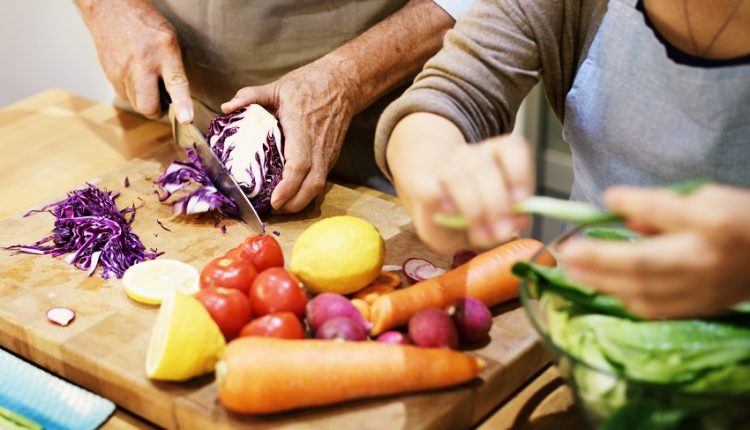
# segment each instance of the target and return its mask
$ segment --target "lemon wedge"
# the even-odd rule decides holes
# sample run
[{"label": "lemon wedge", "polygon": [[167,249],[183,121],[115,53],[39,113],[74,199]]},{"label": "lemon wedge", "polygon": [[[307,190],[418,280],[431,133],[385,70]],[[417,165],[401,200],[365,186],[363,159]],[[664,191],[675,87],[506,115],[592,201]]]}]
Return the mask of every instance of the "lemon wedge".
[{"label": "lemon wedge", "polygon": [[190,296],[175,290],[165,297],[160,309],[150,340],[146,360],[146,373],[149,378],[158,380],[183,381],[213,371],[226,345],[223,334],[208,312],[198,300]]},{"label": "lemon wedge", "polygon": [[199,273],[196,268],[186,263],[172,259],[158,259],[144,261],[136,264],[127,269],[122,278],[123,288],[128,297],[138,302],[153,305],[161,304],[163,298],[173,290],[177,290],[183,293],[192,295],[199,291]]},{"label": "lemon wedge", "polygon": [[317,222],[302,232],[293,246],[289,269],[293,273],[298,276],[306,287],[316,293],[329,292],[343,294],[349,294],[364,288],[380,274],[384,257],[384,241],[376,227],[362,218],[347,215],[327,218]]}]

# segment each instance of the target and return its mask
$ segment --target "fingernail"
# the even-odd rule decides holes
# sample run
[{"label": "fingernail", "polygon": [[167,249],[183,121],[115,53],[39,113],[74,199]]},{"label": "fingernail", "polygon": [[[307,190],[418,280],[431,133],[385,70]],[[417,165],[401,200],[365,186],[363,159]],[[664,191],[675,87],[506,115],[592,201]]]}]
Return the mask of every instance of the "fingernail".
[{"label": "fingernail", "polygon": [[514,224],[509,218],[503,218],[494,223],[494,231],[496,236],[503,238],[507,238],[511,236],[514,232]]},{"label": "fingernail", "polygon": [[518,187],[513,187],[511,191],[511,198],[514,204],[515,203],[521,201],[527,198],[528,197],[528,193],[527,189],[523,187],[517,186]]},{"label": "fingernail", "polygon": [[177,120],[181,123],[187,123],[191,121],[192,121],[192,119],[193,113],[188,109],[187,109],[182,108],[177,110],[176,114]]}]

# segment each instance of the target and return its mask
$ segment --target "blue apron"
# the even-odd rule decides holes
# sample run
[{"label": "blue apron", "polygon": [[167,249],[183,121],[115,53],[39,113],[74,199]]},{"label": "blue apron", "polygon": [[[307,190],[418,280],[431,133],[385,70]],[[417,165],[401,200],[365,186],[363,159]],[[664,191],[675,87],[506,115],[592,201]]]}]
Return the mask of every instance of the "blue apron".
[{"label": "blue apron", "polygon": [[643,14],[635,8],[637,0],[611,0],[601,25],[566,97],[563,136],[571,147],[575,179],[570,198],[601,205],[602,191],[613,185],[658,186],[696,178],[704,178],[727,184],[750,187],[750,65],[704,68],[677,64],[667,56],[666,49],[646,23]]}]

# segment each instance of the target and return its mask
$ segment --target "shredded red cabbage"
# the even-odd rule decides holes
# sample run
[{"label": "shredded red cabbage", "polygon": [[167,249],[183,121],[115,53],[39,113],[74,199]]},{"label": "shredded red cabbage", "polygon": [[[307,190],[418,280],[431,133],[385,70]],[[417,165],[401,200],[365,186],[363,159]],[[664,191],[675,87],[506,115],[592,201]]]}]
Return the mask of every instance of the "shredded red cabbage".
[{"label": "shredded red cabbage", "polygon": [[66,253],[65,261],[92,275],[100,262],[102,267],[100,276],[105,279],[111,276],[121,277],[127,268],[146,259],[153,259],[162,254],[154,250],[148,253],[136,234],[132,232],[130,226],[135,216],[136,206],[132,205],[121,210],[117,208],[115,201],[119,194],[102,190],[88,183],[86,188],[70,192],[65,199],[47,205],[40,209],[28,211],[24,216],[47,211],[56,218],[52,234],[30,245],[13,245],[5,248],[23,253],[36,254],[46,254],[56,257]]},{"label": "shredded red cabbage", "polygon": [[183,161],[175,161],[170,164],[165,171],[156,181],[163,193],[157,193],[160,201],[164,202],[174,193],[193,183],[201,184],[200,186],[186,195],[172,202],[173,213],[186,215],[197,214],[215,210],[231,217],[238,217],[238,209],[234,203],[215,188],[201,164],[194,150],[187,148],[188,159]]}]

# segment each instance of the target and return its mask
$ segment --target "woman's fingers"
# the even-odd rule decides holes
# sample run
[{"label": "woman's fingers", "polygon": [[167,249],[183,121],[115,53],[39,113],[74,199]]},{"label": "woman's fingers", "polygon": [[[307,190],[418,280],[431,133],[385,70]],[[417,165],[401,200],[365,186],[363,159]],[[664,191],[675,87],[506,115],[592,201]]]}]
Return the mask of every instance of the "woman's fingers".
[{"label": "woman's fingers", "polygon": [[701,257],[701,243],[694,234],[670,234],[651,238],[638,242],[623,242],[576,238],[571,239],[560,246],[563,262],[567,266],[599,272],[604,272],[629,275],[633,277],[674,273],[678,271],[702,267],[705,262]]},{"label": "woman's fingers", "polygon": [[510,239],[513,233],[525,227],[526,218],[510,215],[510,209],[515,199],[521,199],[528,195],[533,184],[532,166],[528,149],[524,141],[519,138],[507,136],[488,140],[477,145],[470,145],[459,148],[451,159],[451,164],[445,167],[442,177],[442,185],[446,193],[445,201],[449,201],[466,220],[468,225],[467,233],[469,242],[473,247],[486,248]]}]

